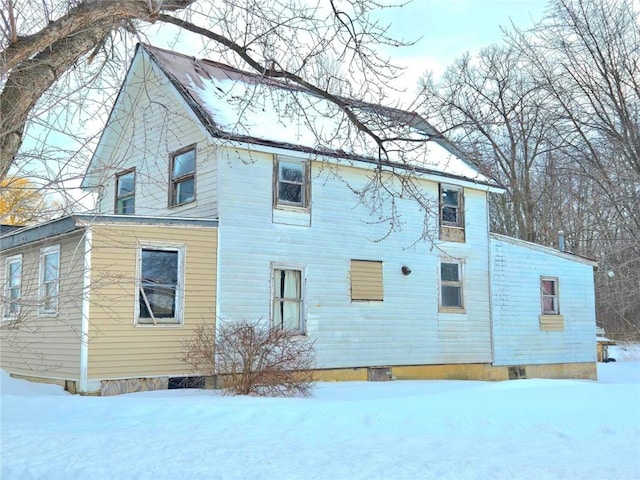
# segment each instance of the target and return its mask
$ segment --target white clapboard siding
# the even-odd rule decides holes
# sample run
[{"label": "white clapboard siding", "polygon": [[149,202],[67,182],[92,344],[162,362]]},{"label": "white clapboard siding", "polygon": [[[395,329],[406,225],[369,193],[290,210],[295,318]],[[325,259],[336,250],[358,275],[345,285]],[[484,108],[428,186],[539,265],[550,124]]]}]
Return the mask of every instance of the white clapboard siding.
[{"label": "white clapboard siding", "polygon": [[[413,200],[396,200],[403,224],[388,236],[389,225],[358,203],[360,199],[349,189],[364,186],[365,171],[350,167],[341,167],[336,178],[318,162],[312,164],[312,180],[310,226],[297,226],[273,222],[272,193],[273,158],[271,154],[220,149],[219,170],[220,225],[219,230],[219,322],[243,319],[259,319],[269,322],[271,303],[271,269],[273,264],[303,268],[305,275],[306,332],[316,343],[318,368],[327,368],[403,364],[491,362],[488,274],[488,236],[485,192],[466,189],[467,244],[442,243],[435,246],[429,241],[421,241],[424,214]],[[438,314],[438,259],[445,254],[464,257],[466,276],[466,314]],[[351,301],[350,268],[352,259],[383,261],[384,301]],[[423,187],[435,200],[438,190],[437,183],[424,181]],[[406,265],[412,269],[411,275],[404,276],[401,269]]]},{"label": "white clapboard siding", "polygon": [[[592,263],[584,261],[550,249],[492,234],[491,242],[493,317],[495,365],[542,364],[576,362],[594,362],[596,357],[595,340],[595,307]],[[564,328],[545,330],[540,328],[541,302],[540,282],[541,276],[557,277],[559,281],[559,304]]]},{"label": "white clapboard siding", "polygon": [[[99,213],[108,214],[114,213],[115,203],[116,173],[136,167],[135,215],[217,218],[217,208],[215,147],[182,98],[178,96],[171,84],[148,62],[135,62],[120,95],[120,99],[102,139],[102,144],[114,142],[114,150],[102,148],[111,154],[111,158],[100,161],[109,165],[100,174],[102,188],[99,201]],[[181,206],[168,208],[170,154],[190,145],[196,145],[196,201]]]}]

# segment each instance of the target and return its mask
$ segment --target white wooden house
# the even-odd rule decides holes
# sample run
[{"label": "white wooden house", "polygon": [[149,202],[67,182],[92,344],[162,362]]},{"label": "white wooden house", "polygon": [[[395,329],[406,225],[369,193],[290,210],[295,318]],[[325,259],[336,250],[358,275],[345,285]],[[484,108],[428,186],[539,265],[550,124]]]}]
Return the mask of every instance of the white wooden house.
[{"label": "white wooden house", "polygon": [[[383,366],[394,378],[456,378],[501,379],[529,376],[596,378],[593,262],[570,254],[489,233],[487,195],[503,191],[418,115],[343,99],[374,135],[400,138],[387,144],[387,155],[381,158],[373,138],[355,131],[336,106],[300,88],[218,64],[147,46],[139,46],[82,185],[98,194],[98,213],[103,222],[128,219],[132,229],[125,236],[136,235],[135,225],[177,219],[162,227],[183,233],[157,239],[139,226],[140,239],[130,247],[129,266],[116,262],[131,278],[120,290],[119,301],[128,306],[112,312],[111,322],[125,326],[133,337],[148,336],[145,351],[153,351],[157,341],[201,323],[206,310],[210,324],[252,319],[294,331],[315,342],[319,375],[327,379],[365,379],[372,368]],[[213,222],[206,231],[212,244],[198,271],[199,285],[209,285],[212,291],[189,296],[189,281],[177,277],[182,294],[170,298],[169,316],[162,295],[144,295],[145,252],[176,251],[180,262],[197,265],[202,231],[189,223],[207,219]],[[113,368],[92,369],[92,347],[108,341],[109,329],[101,322],[102,328],[79,336],[87,341],[83,360],[79,359],[78,377],[48,373],[35,375],[78,382],[81,391],[95,391],[118,382],[120,392],[132,378],[160,378],[190,374],[172,364],[166,373],[143,365],[138,369],[115,367],[139,360],[134,346],[113,357]],[[33,242],[17,242],[17,232],[0,237],[12,248],[3,249],[5,297],[4,319],[10,319],[21,295],[11,286],[12,260]],[[28,376],[27,367],[3,353],[3,367]],[[86,328],[90,330],[93,299],[84,311]],[[179,355],[163,346],[158,356]],[[84,257],[86,268],[97,269]]]}]

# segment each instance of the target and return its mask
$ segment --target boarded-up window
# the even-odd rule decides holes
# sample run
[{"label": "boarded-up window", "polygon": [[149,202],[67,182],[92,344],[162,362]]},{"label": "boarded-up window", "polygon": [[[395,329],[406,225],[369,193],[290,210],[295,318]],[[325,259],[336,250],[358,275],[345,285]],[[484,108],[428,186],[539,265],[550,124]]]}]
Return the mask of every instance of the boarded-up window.
[{"label": "boarded-up window", "polygon": [[351,299],[354,301],[383,301],[383,270],[381,261],[351,260]]}]

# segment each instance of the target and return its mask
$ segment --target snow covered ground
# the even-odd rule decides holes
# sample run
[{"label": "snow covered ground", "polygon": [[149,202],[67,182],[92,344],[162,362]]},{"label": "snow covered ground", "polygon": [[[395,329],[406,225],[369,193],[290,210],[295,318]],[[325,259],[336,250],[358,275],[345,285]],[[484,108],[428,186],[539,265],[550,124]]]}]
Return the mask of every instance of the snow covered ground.
[{"label": "snow covered ground", "polygon": [[1,480],[48,479],[507,479],[640,479],[640,348],[622,353],[613,347],[610,354],[619,362],[598,365],[599,381],[529,379],[505,382],[449,381],[420,381],[320,383],[311,398],[276,399],[220,396],[217,391],[179,390],[140,393],[111,397],[83,397],[66,394],[61,388],[13,379],[1,372]]}]

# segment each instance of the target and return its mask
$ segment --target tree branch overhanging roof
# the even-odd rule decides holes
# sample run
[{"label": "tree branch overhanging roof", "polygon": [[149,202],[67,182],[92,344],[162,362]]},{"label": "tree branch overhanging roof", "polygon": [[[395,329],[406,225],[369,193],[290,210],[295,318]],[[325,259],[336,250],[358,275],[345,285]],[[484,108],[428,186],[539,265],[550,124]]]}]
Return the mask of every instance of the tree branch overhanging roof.
[{"label": "tree branch overhanging roof", "polygon": [[182,97],[211,136],[223,140],[285,149],[323,156],[363,162],[389,168],[395,168],[458,179],[499,189],[499,185],[489,176],[481,172],[478,167],[422,117],[416,113],[345,98],[328,93],[321,95],[285,78],[270,78],[267,74],[250,73],[214,61],[196,58],[147,45],[138,45],[136,55],[147,55],[163,73]]}]

